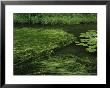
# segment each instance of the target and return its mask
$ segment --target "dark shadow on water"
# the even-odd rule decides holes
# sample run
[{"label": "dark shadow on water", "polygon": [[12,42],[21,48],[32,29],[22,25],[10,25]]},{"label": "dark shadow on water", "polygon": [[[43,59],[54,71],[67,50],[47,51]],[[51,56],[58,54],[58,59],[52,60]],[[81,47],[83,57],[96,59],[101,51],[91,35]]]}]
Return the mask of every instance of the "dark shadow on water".
[{"label": "dark shadow on water", "polygon": [[55,53],[58,54],[71,54],[75,55],[79,57],[87,56],[97,58],[97,53],[96,52],[94,53],[89,53],[88,50],[87,52],[83,46],[76,46],[75,44],[71,44],[60,48],[55,49]]}]

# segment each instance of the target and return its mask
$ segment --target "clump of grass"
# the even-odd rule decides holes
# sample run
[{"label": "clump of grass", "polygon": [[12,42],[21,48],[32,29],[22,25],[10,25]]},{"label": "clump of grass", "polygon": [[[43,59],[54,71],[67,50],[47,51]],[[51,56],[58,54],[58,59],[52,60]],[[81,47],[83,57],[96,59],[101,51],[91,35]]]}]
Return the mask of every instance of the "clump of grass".
[{"label": "clump of grass", "polygon": [[79,37],[80,37],[80,41],[76,41],[76,45],[80,45],[86,47],[86,51],[91,52],[97,52],[97,35],[96,30],[90,30],[84,33],[81,33]]},{"label": "clump of grass", "polygon": [[[25,73],[23,69],[29,69],[30,67],[28,65],[32,63],[36,59],[38,61],[40,61],[42,57],[43,59],[44,57],[46,58],[51,57],[49,56],[53,53],[53,49],[68,45],[74,42],[76,38],[75,36],[74,38],[74,35],[68,33],[62,30],[58,29],[47,29],[43,30],[39,29],[31,29],[24,28],[20,29],[15,29],[14,32],[15,37],[14,38],[14,65],[16,66],[14,66],[17,73],[21,73],[26,74],[27,72]],[[16,70],[18,69],[19,71]],[[27,68],[28,66],[29,68]],[[27,64],[27,67],[26,66]]]}]

